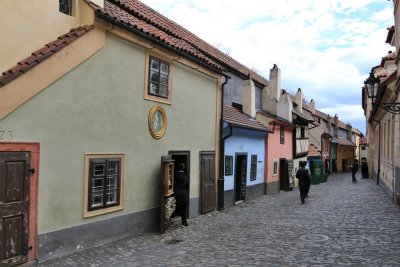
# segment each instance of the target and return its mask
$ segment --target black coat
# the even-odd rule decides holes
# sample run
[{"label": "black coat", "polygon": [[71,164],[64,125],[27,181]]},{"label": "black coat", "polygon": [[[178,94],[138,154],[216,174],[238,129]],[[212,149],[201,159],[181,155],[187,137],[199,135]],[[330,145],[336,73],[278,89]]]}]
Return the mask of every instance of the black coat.
[{"label": "black coat", "polygon": [[174,188],[174,196],[176,200],[178,205],[187,205],[187,196],[189,182],[188,184],[188,178],[186,174],[182,171],[177,171],[175,175]]},{"label": "black coat", "polygon": [[310,176],[308,170],[305,168],[303,167],[299,169],[296,174],[296,178],[299,179],[299,184],[302,185],[306,185],[310,183]]},{"label": "black coat", "polygon": [[351,168],[353,174],[357,173],[357,172],[359,168],[359,167],[358,163],[354,163]]}]

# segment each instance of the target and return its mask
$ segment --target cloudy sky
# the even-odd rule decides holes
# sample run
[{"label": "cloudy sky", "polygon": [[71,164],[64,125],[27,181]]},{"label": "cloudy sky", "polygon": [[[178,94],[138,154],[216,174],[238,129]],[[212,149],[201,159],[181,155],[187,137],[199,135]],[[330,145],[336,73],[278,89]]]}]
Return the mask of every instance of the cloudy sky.
[{"label": "cloudy sky", "polygon": [[276,63],[282,71],[282,88],[294,93],[300,87],[307,101],[314,99],[316,108],[332,116],[337,114],[343,122],[350,123],[365,134],[365,120],[361,104],[361,88],[372,67],[380,64],[381,58],[395,48],[385,43],[388,27],[393,26],[393,1],[383,0],[226,0],[141,0],[141,1],[184,27],[201,38],[234,58],[238,61],[269,79],[269,69]]}]

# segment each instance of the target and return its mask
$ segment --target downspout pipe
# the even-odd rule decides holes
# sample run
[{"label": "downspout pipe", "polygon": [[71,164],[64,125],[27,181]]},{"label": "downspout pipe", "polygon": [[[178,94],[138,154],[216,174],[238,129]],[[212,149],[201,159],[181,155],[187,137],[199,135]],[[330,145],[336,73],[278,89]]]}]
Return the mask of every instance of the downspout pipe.
[{"label": "downspout pipe", "polygon": [[230,126],[230,131],[229,135],[224,137],[223,134],[223,117],[224,95],[224,87],[228,82],[230,78],[230,76],[223,74],[224,78],[225,76],[225,80],[222,84],[221,87],[220,118],[220,139],[219,168],[219,173],[217,187],[218,185],[218,210],[220,211],[224,209],[224,162],[225,140],[231,136],[232,136],[232,126]]},{"label": "downspout pipe", "polygon": [[378,169],[377,180],[376,184],[379,185],[380,175],[381,156],[381,122],[379,120],[373,119],[373,120],[377,122],[379,126],[378,139]]}]

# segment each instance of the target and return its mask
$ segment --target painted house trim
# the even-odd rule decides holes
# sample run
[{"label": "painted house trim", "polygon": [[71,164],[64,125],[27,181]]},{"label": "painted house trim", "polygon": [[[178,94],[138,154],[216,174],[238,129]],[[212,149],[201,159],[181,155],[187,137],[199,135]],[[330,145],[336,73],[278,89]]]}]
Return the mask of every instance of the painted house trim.
[{"label": "painted house trim", "polygon": [[36,142],[8,142],[0,141],[0,152],[31,152],[31,159],[30,166],[34,171],[30,178],[30,182],[29,197],[30,195],[29,204],[28,241],[28,245],[32,247],[28,252],[28,262],[35,261],[38,257],[39,252],[38,241],[38,203],[39,183],[40,143]]}]

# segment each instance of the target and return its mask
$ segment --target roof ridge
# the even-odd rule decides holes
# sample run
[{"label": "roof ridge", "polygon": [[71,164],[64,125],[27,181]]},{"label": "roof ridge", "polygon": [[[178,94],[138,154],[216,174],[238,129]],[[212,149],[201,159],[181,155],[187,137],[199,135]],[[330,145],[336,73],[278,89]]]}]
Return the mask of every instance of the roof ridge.
[{"label": "roof ridge", "polygon": [[[268,80],[233,58],[202,39],[184,27],[163,15],[157,11],[137,0],[105,0],[105,1],[116,5],[129,14],[143,20],[153,26],[176,38],[181,39],[188,43],[196,49],[218,63],[227,66],[232,70],[235,70],[247,76],[250,72],[253,78],[256,82],[265,86],[268,85]],[[134,5],[135,3],[158,16],[162,21],[168,24],[166,27],[162,25],[143,12],[134,9]],[[208,51],[212,50],[218,55],[214,55]],[[175,32],[167,26],[179,30]],[[185,38],[185,35],[189,36],[190,38]],[[205,45],[206,47],[201,47],[201,45]],[[238,69],[242,67],[242,70]],[[194,41],[191,40],[193,37]]]}]

